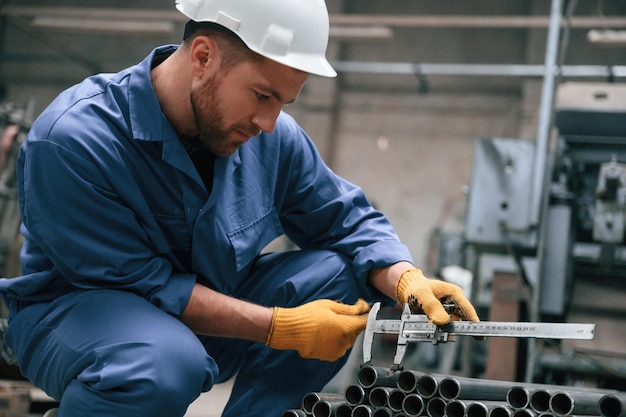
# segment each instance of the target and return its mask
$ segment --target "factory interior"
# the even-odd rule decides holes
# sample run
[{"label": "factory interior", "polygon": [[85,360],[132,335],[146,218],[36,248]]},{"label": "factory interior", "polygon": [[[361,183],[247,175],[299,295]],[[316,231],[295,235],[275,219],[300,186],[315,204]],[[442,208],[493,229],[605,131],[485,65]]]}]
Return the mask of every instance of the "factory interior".
[{"label": "factory interior", "polygon": [[[386,215],[426,275],[461,285],[484,321],[594,324],[593,340],[522,337],[454,337],[453,343],[408,343],[403,360],[403,372],[430,376],[440,385],[444,376],[473,387],[465,378],[494,383],[478,389],[488,393],[505,383],[508,394],[513,387],[564,392],[581,406],[563,410],[511,406],[506,417],[574,415],[626,417],[626,1],[615,0],[325,0],[331,20],[327,57],[339,75],[335,78],[310,77],[297,100],[285,108],[311,136],[328,167],[363,189],[371,203]],[[21,242],[14,159],[33,121],[58,93],[92,74],[117,71],[140,62],[155,46],[180,43],[186,18],[176,11],[173,0],[57,0],[0,0],[0,133],[3,139],[0,172],[0,277],[20,276],[18,255]],[[388,397],[400,380],[385,385],[380,370],[392,365],[398,344],[393,335],[377,335],[373,341],[360,337],[345,367],[317,397],[329,410],[286,410],[284,416],[390,416],[468,417],[468,401],[489,403],[494,398],[465,398],[460,413],[453,408],[437,411],[433,399],[414,409],[392,408]],[[56,406],[53,400],[27,383],[14,364],[5,363],[0,366],[0,416],[37,417]],[[218,417],[230,391],[228,383],[217,386],[191,405],[185,417]],[[387,406],[348,401],[347,387],[367,393],[382,385]],[[269,244],[267,251],[293,249],[293,244],[283,237]],[[608,395],[618,403],[608,411],[595,406]],[[378,315],[400,320],[401,310],[385,309]],[[373,361],[364,365],[364,348],[372,349]],[[379,381],[365,386],[371,370]]]}]

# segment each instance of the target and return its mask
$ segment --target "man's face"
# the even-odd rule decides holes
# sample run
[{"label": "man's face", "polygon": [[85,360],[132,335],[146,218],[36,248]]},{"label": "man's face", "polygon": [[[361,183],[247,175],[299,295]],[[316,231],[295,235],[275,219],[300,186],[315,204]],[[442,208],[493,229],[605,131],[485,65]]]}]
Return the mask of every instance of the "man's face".
[{"label": "man's face", "polygon": [[220,70],[210,75],[200,84],[192,89],[190,97],[197,133],[198,140],[202,146],[218,156],[229,156],[252,137],[264,132],[270,132],[274,130],[276,120],[282,108],[285,104],[294,100],[300,92],[308,75],[266,59],[261,62],[246,61],[236,66],[226,73]]}]

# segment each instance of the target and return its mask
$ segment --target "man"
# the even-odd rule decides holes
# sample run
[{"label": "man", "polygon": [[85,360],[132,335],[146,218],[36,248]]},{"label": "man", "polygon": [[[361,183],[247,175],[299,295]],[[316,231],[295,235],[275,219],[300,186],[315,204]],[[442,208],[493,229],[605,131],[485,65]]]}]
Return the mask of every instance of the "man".
[{"label": "man", "polygon": [[[439,300],[447,297],[456,302],[464,319],[477,320],[476,312],[457,286],[423,277],[385,217],[370,206],[360,189],[333,174],[324,164],[307,135],[281,108],[296,99],[310,73],[332,77],[336,74],[324,57],[328,36],[328,14],[322,0],[178,0],[178,9],[190,18],[182,45],[158,47],[142,62],[117,74],[97,75],[62,93],[38,118],[20,152],[18,173],[23,221],[22,277],[1,282],[0,288],[11,313],[6,342],[14,349],[24,375],[60,402],[59,417],[90,416],[183,416],[188,405],[203,391],[238,374],[223,416],[274,416],[297,405],[306,392],[320,390],[341,367],[358,334],[364,329],[370,301],[407,302],[422,308],[436,324],[450,321]],[[297,251],[260,255],[264,247],[283,232],[301,248]]]}]

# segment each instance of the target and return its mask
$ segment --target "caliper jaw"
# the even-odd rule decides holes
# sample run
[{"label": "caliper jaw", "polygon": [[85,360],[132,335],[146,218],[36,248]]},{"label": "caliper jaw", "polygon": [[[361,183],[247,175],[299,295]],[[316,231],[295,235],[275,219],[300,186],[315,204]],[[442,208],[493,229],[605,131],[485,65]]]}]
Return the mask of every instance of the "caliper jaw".
[{"label": "caliper jaw", "polygon": [[439,326],[432,326],[433,331],[427,330],[419,330],[411,329],[410,323],[429,323],[428,317],[423,314],[411,314],[410,308],[408,304],[404,304],[400,322],[400,327],[397,340],[396,351],[393,362],[392,370],[402,370],[402,362],[405,355],[407,346],[409,342],[421,342],[428,341],[435,345],[441,343],[445,343],[449,341],[449,333]]},{"label": "caliper jaw", "polygon": [[411,327],[411,323],[425,324],[429,323],[428,317],[423,314],[412,314],[408,304],[404,304],[400,320],[396,320],[378,319],[378,314],[380,310],[380,303],[375,303],[372,307],[368,316],[368,320],[364,336],[363,347],[363,351],[364,363],[370,363],[374,334],[397,334],[396,350],[393,362],[392,370],[398,370],[402,369],[402,361],[405,355],[407,346],[409,342],[422,342],[427,341],[435,344],[449,342],[449,332],[444,329],[446,328],[433,325],[426,329],[419,330],[415,327]]}]

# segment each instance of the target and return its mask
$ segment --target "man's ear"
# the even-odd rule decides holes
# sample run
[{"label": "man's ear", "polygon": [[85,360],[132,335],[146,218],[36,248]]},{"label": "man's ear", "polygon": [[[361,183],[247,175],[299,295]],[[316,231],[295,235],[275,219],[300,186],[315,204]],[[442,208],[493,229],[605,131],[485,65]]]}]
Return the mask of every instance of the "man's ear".
[{"label": "man's ear", "polygon": [[206,73],[206,71],[212,68],[216,68],[218,57],[217,46],[214,41],[214,40],[206,36],[198,36],[192,40],[190,47],[190,62],[194,75],[201,77]]}]

